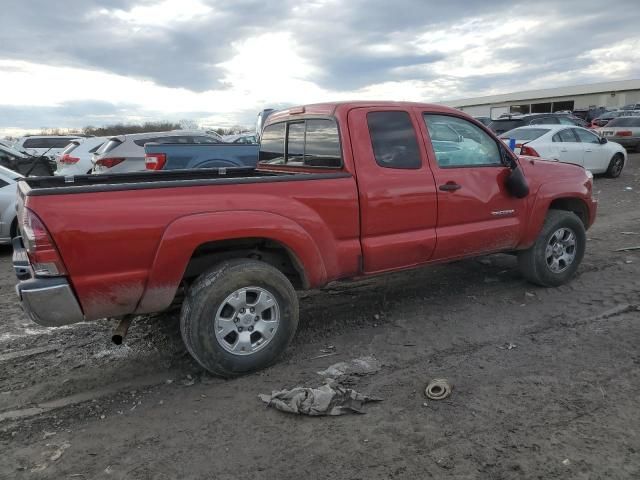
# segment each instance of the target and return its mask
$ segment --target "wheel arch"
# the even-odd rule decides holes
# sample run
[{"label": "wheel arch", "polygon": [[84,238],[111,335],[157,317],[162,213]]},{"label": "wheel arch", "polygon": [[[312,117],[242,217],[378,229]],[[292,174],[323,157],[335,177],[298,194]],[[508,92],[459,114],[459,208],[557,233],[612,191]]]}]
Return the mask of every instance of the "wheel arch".
[{"label": "wheel arch", "polygon": [[279,269],[298,288],[308,288],[323,285],[328,280],[323,257],[313,238],[302,226],[290,219],[273,213],[254,211],[224,211],[226,212],[196,214],[179,218],[168,226],[160,239],[154,260],[149,272],[144,292],[135,313],[149,313],[164,310],[170,306],[181,284],[188,282],[217,263],[234,258],[249,258],[258,259]]}]

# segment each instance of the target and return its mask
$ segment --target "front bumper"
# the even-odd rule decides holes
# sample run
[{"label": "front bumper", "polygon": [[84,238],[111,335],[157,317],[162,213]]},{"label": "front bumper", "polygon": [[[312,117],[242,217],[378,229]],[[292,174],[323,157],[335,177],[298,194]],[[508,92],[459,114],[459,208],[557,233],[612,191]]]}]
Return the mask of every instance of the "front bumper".
[{"label": "front bumper", "polygon": [[53,327],[61,326],[79,322],[85,319],[79,303],[73,291],[66,278],[62,277],[40,278],[35,277],[20,237],[13,239],[13,267],[19,282],[16,286],[16,292],[20,298],[23,309],[34,322],[42,326]]}]

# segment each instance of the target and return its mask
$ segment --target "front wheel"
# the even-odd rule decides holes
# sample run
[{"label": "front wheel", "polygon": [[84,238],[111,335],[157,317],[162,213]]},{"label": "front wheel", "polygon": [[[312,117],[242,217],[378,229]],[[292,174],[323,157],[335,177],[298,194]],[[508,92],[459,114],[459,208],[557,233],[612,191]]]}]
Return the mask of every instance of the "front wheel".
[{"label": "front wheel", "polygon": [[223,262],[200,276],[190,288],[183,303],[180,322],[182,336],[188,351],[201,366],[213,374],[225,377],[232,377],[267,367],[285,350],[293,337],[298,323],[298,299],[290,281],[280,271],[268,264],[256,260],[238,259]]},{"label": "front wheel", "polygon": [[531,248],[519,253],[518,258],[519,267],[524,277],[530,282],[547,287],[559,286],[568,282],[575,273],[584,255],[586,246],[586,237],[585,228],[582,222],[574,213],[560,210],[550,210],[537,240]]},{"label": "front wheel", "polygon": [[606,172],[606,176],[610,178],[615,178],[619,177],[623,169],[624,165],[624,157],[621,153],[617,153],[611,158],[608,168]]}]

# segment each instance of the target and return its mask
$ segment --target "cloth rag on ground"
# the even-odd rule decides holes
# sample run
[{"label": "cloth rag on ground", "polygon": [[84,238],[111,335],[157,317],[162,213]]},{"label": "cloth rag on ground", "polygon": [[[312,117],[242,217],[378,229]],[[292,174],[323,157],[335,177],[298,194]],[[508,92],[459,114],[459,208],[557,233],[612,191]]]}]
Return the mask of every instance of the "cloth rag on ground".
[{"label": "cloth rag on ground", "polygon": [[363,407],[365,403],[383,400],[364,395],[354,390],[337,385],[326,384],[318,388],[297,387],[290,390],[275,391],[270,394],[260,394],[259,398],[269,406],[285,412],[312,416],[339,415],[350,413],[365,413]]}]

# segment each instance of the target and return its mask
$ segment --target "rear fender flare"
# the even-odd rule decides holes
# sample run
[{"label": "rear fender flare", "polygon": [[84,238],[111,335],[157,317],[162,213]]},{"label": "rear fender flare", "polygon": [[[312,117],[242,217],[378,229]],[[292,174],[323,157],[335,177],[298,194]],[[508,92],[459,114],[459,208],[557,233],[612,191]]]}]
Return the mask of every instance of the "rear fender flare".
[{"label": "rear fender flare", "polygon": [[194,252],[200,245],[216,241],[249,238],[263,238],[275,241],[283,245],[294,256],[297,263],[302,267],[305,285],[318,286],[325,284],[327,280],[327,274],[324,262],[316,243],[306,230],[295,221],[277,214],[260,211],[226,211],[215,213],[204,213],[189,215],[175,220],[165,229],[158,246],[153,264],[150,269],[144,293],[136,311],[137,314],[161,311],[169,307],[183,278],[187,266]]}]

